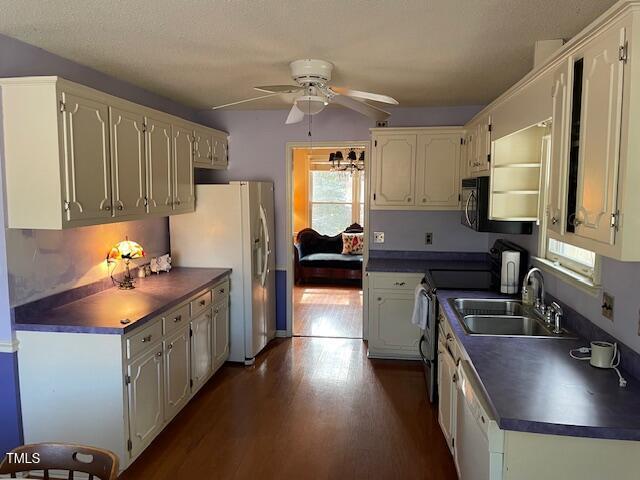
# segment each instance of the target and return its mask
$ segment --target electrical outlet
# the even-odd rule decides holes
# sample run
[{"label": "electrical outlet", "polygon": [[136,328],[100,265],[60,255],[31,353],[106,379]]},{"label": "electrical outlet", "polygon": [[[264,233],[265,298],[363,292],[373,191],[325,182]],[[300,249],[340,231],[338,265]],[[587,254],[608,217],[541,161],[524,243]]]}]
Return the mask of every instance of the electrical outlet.
[{"label": "electrical outlet", "polygon": [[432,232],[428,232],[426,233],[425,234],[425,245],[432,245],[433,241],[433,234]]},{"label": "electrical outlet", "polygon": [[384,243],[384,232],[374,232],[374,243],[380,244]]},{"label": "electrical outlet", "polygon": [[602,303],[601,307],[602,309],[602,315],[607,318],[613,321],[614,315],[614,297],[607,292],[603,292]]}]

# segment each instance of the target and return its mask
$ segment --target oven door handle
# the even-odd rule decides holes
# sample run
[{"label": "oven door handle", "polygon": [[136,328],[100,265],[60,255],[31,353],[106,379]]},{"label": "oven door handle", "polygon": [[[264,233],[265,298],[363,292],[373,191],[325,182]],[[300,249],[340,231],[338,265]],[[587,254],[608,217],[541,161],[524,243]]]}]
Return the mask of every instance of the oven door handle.
[{"label": "oven door handle", "polygon": [[426,340],[425,336],[421,335],[418,346],[419,348],[419,352],[422,360],[427,366],[431,366],[431,360],[427,359],[422,347],[423,344]]}]

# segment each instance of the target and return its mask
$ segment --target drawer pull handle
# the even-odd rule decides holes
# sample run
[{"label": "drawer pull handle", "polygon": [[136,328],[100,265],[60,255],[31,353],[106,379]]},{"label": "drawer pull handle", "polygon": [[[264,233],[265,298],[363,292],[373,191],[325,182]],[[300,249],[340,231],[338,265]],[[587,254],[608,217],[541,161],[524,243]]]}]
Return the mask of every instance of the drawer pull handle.
[{"label": "drawer pull handle", "polygon": [[173,319],[174,323],[177,323],[181,321],[182,319],[182,315],[178,315]]},{"label": "drawer pull handle", "polygon": [[152,338],[152,335],[149,335],[142,338],[142,343],[150,342]]},{"label": "drawer pull handle", "polygon": [[206,304],[206,300],[200,300],[199,303],[200,306],[205,306]]},{"label": "drawer pull handle", "polygon": [[404,281],[400,282],[397,282],[397,280],[394,284],[394,285],[399,286],[404,286],[405,284],[405,282]]}]

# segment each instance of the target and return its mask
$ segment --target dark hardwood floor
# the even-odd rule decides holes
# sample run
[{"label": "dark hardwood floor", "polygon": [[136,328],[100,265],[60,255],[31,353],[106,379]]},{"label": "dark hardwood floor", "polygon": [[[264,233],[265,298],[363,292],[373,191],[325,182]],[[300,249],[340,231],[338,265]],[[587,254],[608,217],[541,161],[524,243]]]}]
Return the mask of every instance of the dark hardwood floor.
[{"label": "dark hardwood floor", "polygon": [[293,334],[300,336],[342,337],[353,338],[362,338],[363,312],[363,304],[362,289],[357,287],[341,286],[318,286],[295,286],[293,294],[294,309]]},{"label": "dark hardwood floor", "polygon": [[123,479],[165,480],[216,479],[455,479],[455,468],[438,425],[436,409],[427,402],[425,384],[420,365],[416,362],[369,360],[366,356],[366,345],[359,339],[298,338],[274,340],[260,356],[253,367],[224,366],[123,475]]}]

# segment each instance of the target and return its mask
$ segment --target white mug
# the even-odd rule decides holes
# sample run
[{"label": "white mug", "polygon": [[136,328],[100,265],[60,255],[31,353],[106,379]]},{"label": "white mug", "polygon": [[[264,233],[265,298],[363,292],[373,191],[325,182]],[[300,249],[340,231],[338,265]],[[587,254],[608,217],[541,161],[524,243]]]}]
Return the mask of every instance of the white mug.
[{"label": "white mug", "polygon": [[617,349],[617,345],[609,342],[599,341],[591,342],[591,355],[590,364],[595,367],[602,368],[611,368],[615,358]]}]

